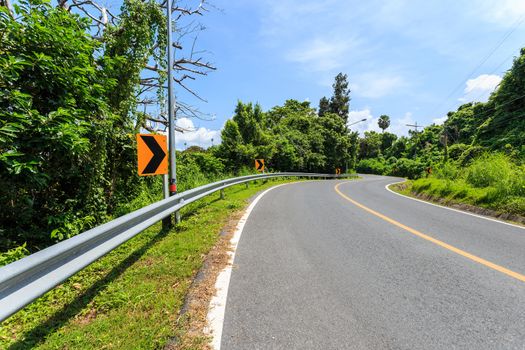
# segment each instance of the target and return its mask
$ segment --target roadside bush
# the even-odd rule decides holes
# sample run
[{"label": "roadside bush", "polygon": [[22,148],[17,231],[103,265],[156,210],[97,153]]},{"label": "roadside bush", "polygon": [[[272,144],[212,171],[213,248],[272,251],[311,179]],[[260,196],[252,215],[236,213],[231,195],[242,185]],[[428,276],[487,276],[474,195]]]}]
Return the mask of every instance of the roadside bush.
[{"label": "roadside bush", "polygon": [[469,147],[465,149],[459,158],[459,162],[462,166],[466,166],[471,163],[474,159],[480,156],[486,152],[486,148],[485,148],[481,146],[469,146]]},{"label": "roadside bush", "polygon": [[380,160],[376,158],[370,158],[368,159],[363,159],[358,162],[357,166],[357,170],[359,173],[374,174],[382,175],[386,172],[387,168],[386,164]]},{"label": "roadside bush", "polygon": [[422,176],[425,169],[425,164],[418,160],[409,159],[405,158],[399,158],[396,162],[392,167],[390,174],[394,176],[406,177],[412,179],[416,179]]},{"label": "roadside bush", "polygon": [[423,193],[438,197],[481,206],[513,214],[525,215],[525,169],[523,165],[518,165],[512,161],[511,157],[503,153],[494,153],[492,154],[485,154],[473,160],[468,167],[462,168],[453,162],[449,162],[436,166],[433,176],[429,178],[419,179],[413,182],[411,190],[416,193]]},{"label": "roadside bush", "polygon": [[458,143],[452,145],[448,147],[448,153],[449,159],[454,160],[459,160],[460,156],[470,147],[467,145],[462,143]]},{"label": "roadside bush", "polygon": [[224,161],[215,157],[211,154],[202,152],[191,152],[193,153],[188,153],[188,157],[193,159],[199,167],[201,172],[204,174],[216,176],[223,174],[225,172],[225,168]]},{"label": "roadside bush", "polygon": [[0,267],[3,266],[20,259],[24,257],[29,254],[29,252],[26,248],[26,244],[24,242],[24,244],[15,248],[9,250],[5,252],[0,253]]},{"label": "roadside bush", "polygon": [[521,168],[512,162],[508,156],[500,153],[495,154],[487,154],[473,161],[471,165],[466,170],[465,178],[468,183],[475,187],[481,188],[490,186],[495,188],[500,196],[515,195],[525,195],[525,187],[524,175]]},{"label": "roadside bush", "polygon": [[433,169],[433,173],[434,177],[441,179],[447,179],[454,180],[458,178],[460,174],[460,169],[455,163],[449,162],[448,162],[436,165]]}]

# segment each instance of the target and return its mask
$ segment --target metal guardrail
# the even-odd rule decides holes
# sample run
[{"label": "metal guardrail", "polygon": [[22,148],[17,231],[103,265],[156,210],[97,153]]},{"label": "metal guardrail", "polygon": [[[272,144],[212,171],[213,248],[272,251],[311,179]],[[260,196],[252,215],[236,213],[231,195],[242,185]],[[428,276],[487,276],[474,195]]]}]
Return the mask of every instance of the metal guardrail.
[{"label": "metal guardrail", "polygon": [[185,206],[210,194],[231,186],[255,180],[277,177],[341,178],[355,175],[341,175],[306,173],[270,173],[268,174],[252,175],[227,179],[195,188],[157,202],[101,225],[0,268],[0,321],[4,320],[90,264],[119,246],[154,224]]}]

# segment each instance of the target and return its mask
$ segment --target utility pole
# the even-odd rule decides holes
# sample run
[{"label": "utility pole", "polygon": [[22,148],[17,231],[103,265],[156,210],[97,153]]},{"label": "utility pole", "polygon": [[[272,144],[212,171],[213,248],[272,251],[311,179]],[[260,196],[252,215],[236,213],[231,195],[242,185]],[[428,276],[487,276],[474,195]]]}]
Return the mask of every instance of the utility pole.
[{"label": "utility pole", "polygon": [[422,126],[417,124],[417,122],[416,120],[415,124],[406,124],[406,126],[413,127],[414,127],[416,133],[418,132],[418,128],[422,127]]},{"label": "utility pole", "polygon": [[[367,120],[367,118],[364,118],[362,119],[347,125],[348,128],[353,125],[363,122]],[[349,172],[348,171],[348,159],[347,157],[345,164],[346,162],[345,167],[345,173]]]},{"label": "utility pole", "polygon": [[444,162],[447,162],[448,160],[448,135],[445,129],[440,138],[441,143],[444,145]]},{"label": "utility pole", "polygon": [[173,66],[173,54],[172,36],[173,32],[172,25],[172,4],[171,0],[166,1],[167,7],[167,51],[168,65],[167,69],[168,89],[168,109],[169,131],[169,188],[170,196],[176,195],[177,191],[176,166],[176,143],[175,132],[176,134],[175,125],[175,107],[176,101],[174,93],[174,83],[172,74]]},{"label": "utility pole", "polygon": [[[164,175],[163,179],[164,197],[172,196],[177,193],[176,164],[176,138],[175,113],[175,107],[176,101],[174,93],[174,83],[172,75],[174,54],[172,44],[172,4],[171,0],[166,1],[167,13],[167,58],[168,102],[168,141],[169,163],[169,172],[168,176]],[[171,215],[163,219],[163,228],[167,229],[172,226],[172,217]],[[178,211],[175,214],[177,222],[180,222],[180,215]]]},{"label": "utility pole", "polygon": [[[416,120],[415,124],[406,124],[406,126],[413,127],[414,127],[416,136],[417,137],[417,141],[419,144],[419,137],[418,128],[422,127],[420,124],[419,126]],[[417,155],[417,149],[418,145],[416,142],[414,157],[418,156]]]}]

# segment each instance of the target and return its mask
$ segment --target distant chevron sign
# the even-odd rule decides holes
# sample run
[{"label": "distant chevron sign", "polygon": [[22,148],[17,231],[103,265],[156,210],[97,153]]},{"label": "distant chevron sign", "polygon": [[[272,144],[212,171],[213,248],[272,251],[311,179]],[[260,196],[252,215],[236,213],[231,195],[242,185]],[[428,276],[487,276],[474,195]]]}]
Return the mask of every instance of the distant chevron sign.
[{"label": "distant chevron sign", "polygon": [[264,171],[265,167],[264,159],[255,159],[255,167],[257,171]]},{"label": "distant chevron sign", "polygon": [[138,166],[138,173],[140,176],[144,176],[164,174],[168,174],[168,163],[167,154],[166,137],[165,135],[143,134],[137,134],[137,144]]}]

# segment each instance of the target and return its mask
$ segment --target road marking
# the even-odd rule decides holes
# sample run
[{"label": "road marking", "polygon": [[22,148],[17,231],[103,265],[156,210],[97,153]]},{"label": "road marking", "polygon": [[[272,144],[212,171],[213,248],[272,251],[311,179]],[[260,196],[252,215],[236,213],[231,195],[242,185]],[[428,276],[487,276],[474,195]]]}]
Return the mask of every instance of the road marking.
[{"label": "road marking", "polygon": [[230,241],[231,245],[231,250],[229,253],[229,259],[227,267],[220,272],[215,283],[216,293],[211,300],[207,317],[208,323],[207,329],[205,331],[213,337],[211,343],[212,349],[219,350],[221,346],[222,335],[225,313],[226,304],[229,286],[236,249],[246,223],[250,214],[260,199],[270,191],[279,187],[294,183],[285,183],[270,188],[258,195],[248,207],[238,223],[234,233]]},{"label": "road marking", "polygon": [[339,190],[339,186],[348,182],[338,183],[334,188],[335,190],[342,197],[358,207],[384,220],[417,236],[442,247],[446,249],[485,266],[514,278],[523,282],[525,282],[525,275],[516,272],[491,262],[472,254],[462,250],[444,242],[434,238],[403,224],[361,204],[346,195]]},{"label": "road marking", "polygon": [[522,229],[525,229],[525,226],[523,226],[488,217],[457,209],[437,204],[419,199],[415,198],[393,191],[390,187],[392,185],[399,184],[407,181],[406,180],[392,183],[385,185],[385,189],[394,194],[416,201],[430,205],[445,209],[472,216],[479,218],[506,225]]}]

